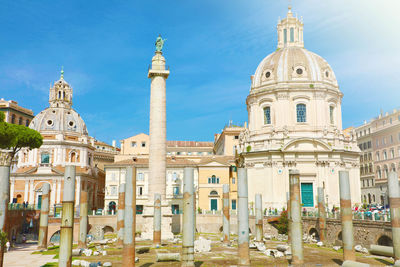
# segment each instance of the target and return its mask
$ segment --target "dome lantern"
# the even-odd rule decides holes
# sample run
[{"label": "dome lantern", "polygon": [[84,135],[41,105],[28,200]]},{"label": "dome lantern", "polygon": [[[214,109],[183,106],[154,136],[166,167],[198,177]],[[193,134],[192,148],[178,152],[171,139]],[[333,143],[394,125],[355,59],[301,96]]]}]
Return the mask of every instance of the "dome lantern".
[{"label": "dome lantern", "polygon": [[288,9],[287,17],[283,19],[278,21],[277,29],[278,37],[278,49],[291,46],[304,47],[303,34],[303,23],[297,17],[293,17],[290,5]]},{"label": "dome lantern", "polygon": [[50,107],[60,107],[71,108],[72,104],[72,89],[68,83],[64,80],[64,71],[62,67],[60,79],[54,83],[53,87],[50,88],[49,99]]}]

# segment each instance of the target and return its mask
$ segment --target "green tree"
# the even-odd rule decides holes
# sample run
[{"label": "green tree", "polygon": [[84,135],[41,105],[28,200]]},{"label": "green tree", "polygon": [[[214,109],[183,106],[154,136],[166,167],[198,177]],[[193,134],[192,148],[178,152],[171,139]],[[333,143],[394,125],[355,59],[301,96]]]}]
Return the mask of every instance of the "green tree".
[{"label": "green tree", "polygon": [[42,145],[43,139],[40,133],[34,130],[24,126],[20,125],[10,124],[5,122],[5,116],[3,112],[0,112],[0,149],[6,149],[11,150],[12,156],[13,158],[17,152],[23,148],[27,148],[31,149],[38,148]]},{"label": "green tree", "polygon": [[278,231],[279,234],[287,234],[288,232],[288,220],[287,211],[285,210],[283,211],[282,211],[279,218],[277,224],[276,222],[276,227]]}]

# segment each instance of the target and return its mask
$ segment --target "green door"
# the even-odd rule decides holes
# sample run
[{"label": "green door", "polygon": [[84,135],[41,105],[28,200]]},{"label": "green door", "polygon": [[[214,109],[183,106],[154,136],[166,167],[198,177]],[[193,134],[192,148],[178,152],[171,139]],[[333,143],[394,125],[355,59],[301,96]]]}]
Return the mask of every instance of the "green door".
[{"label": "green door", "polygon": [[314,201],[313,196],[313,184],[311,183],[301,183],[301,200],[304,207],[312,207],[314,206],[313,201]]},{"label": "green door", "polygon": [[210,200],[211,202],[211,210],[217,210],[217,199],[212,199]]}]

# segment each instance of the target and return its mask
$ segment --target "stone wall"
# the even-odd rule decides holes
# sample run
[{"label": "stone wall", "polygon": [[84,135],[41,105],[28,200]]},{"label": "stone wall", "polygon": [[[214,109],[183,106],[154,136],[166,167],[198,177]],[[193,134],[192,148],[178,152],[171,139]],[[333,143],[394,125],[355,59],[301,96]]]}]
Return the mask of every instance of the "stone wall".
[{"label": "stone wall", "polygon": [[[355,245],[359,244],[365,247],[369,248],[369,245],[374,244],[378,244],[378,240],[383,236],[388,236],[391,240],[392,238],[391,222],[372,221],[366,220],[353,220],[354,239]],[[325,243],[330,245],[337,244],[341,244],[341,231],[342,231],[340,219],[327,219],[326,223],[327,227],[326,235],[326,239]],[[318,220],[317,218],[303,218],[303,233],[308,234],[316,230],[319,234]]]}]

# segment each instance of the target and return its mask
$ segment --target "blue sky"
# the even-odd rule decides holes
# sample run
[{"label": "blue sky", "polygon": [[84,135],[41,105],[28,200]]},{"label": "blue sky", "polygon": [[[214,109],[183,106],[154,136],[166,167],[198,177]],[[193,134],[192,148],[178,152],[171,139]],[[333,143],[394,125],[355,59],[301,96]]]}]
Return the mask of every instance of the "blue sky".
[{"label": "blue sky", "polygon": [[[18,101],[22,106],[33,109],[36,114],[48,106],[48,92],[50,84],[59,78],[61,66],[64,66],[65,78],[74,89],[73,107],[80,113],[87,125],[90,135],[104,141],[119,140],[143,132],[148,133],[150,81],[147,77],[147,70],[154,52],[154,40],[160,32],[167,40],[164,47],[164,55],[171,70],[167,83],[167,139],[172,140],[212,140],[215,133],[219,132],[229,120],[241,125],[248,118],[245,101],[250,88],[250,78],[261,60],[276,49],[276,24],[279,17],[286,17],[288,1],[256,0],[248,1],[216,0],[190,1],[179,0],[161,1],[154,0],[140,1],[7,1],[2,0],[0,13],[0,97]],[[293,13],[303,16],[305,47],[325,58],[334,70],[344,96],[342,104],[343,127],[355,126],[378,115],[381,109],[388,111],[400,106],[400,73],[398,65],[400,61],[400,37],[398,33],[400,1],[394,0],[325,1],[293,0]]]}]

